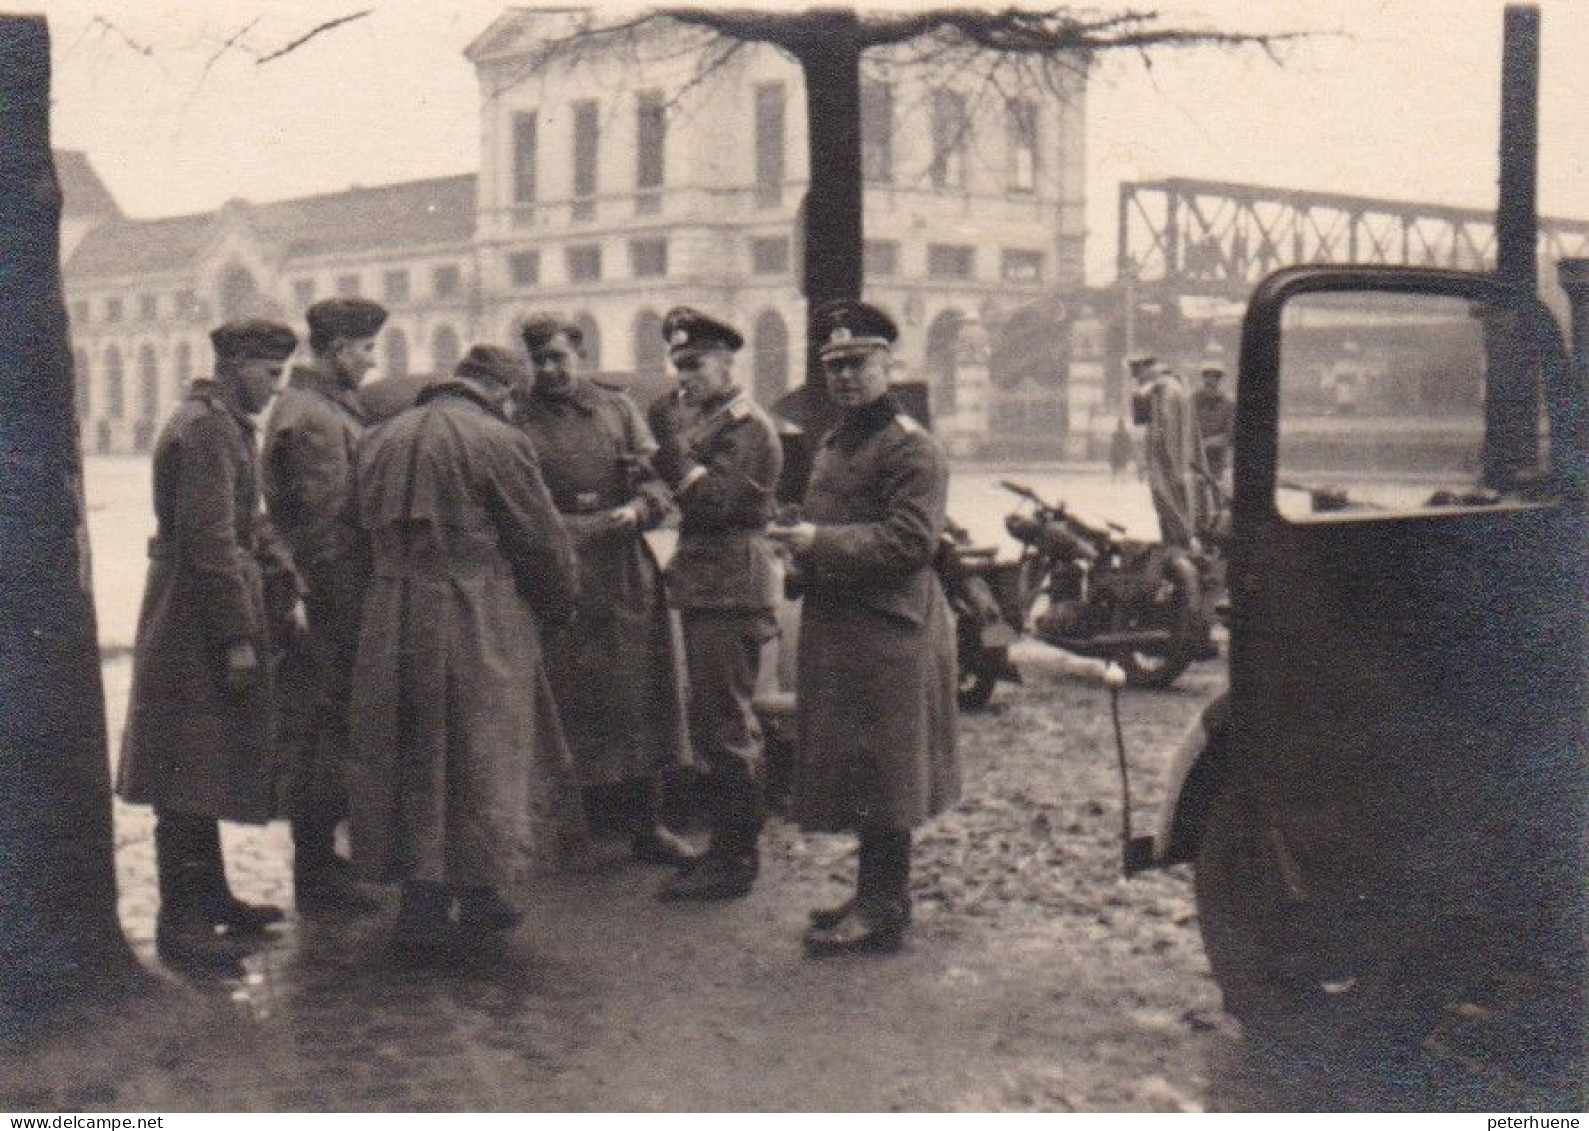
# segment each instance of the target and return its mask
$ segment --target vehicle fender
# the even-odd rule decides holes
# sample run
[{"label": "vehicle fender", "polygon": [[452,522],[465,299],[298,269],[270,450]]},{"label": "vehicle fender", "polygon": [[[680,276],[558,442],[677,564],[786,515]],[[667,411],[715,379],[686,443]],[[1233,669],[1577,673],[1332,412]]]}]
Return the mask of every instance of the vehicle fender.
[{"label": "vehicle fender", "polygon": [[1209,809],[1223,784],[1228,760],[1229,694],[1226,690],[1202,711],[1183,736],[1171,759],[1166,793],[1153,843],[1152,865],[1160,867],[1194,859]]}]

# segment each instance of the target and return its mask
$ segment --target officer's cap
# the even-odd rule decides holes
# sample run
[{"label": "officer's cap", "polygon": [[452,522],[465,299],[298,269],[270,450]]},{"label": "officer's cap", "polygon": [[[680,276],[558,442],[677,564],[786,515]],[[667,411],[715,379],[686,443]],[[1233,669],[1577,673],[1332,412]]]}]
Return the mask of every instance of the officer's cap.
[{"label": "officer's cap", "polygon": [[492,345],[478,344],[473,346],[455,368],[455,377],[493,385],[513,387],[525,380],[526,370],[522,359],[513,351]]},{"label": "officer's cap", "polygon": [[531,351],[542,348],[561,333],[576,350],[583,349],[583,333],[579,326],[572,321],[553,315],[532,315],[524,321],[521,327],[521,336],[527,349]]},{"label": "officer's cap", "polygon": [[285,361],[295,350],[298,340],[293,330],[283,324],[263,319],[251,318],[228,322],[212,330],[210,336],[217,357],[238,360],[254,360]]},{"label": "officer's cap", "polygon": [[1138,353],[1127,358],[1127,366],[1132,373],[1140,373],[1146,369],[1150,369],[1158,363],[1158,356],[1148,353]]},{"label": "officer's cap", "polygon": [[738,351],[744,344],[743,336],[730,325],[692,308],[680,306],[670,310],[663,319],[662,334],[669,350],[669,358],[675,362],[712,350]]},{"label": "officer's cap", "polygon": [[357,297],[337,297],[323,300],[309,307],[306,317],[310,332],[311,345],[327,346],[336,338],[353,339],[371,338],[377,334],[388,317],[388,311],[378,303],[368,299]]},{"label": "officer's cap", "polygon": [[1201,375],[1206,378],[1211,377],[1218,379],[1222,379],[1225,374],[1222,366],[1215,364],[1206,364],[1201,367]]},{"label": "officer's cap", "polygon": [[820,358],[824,358],[888,347],[898,338],[898,327],[884,311],[867,303],[856,300],[840,299],[824,303],[813,312],[814,332]]}]

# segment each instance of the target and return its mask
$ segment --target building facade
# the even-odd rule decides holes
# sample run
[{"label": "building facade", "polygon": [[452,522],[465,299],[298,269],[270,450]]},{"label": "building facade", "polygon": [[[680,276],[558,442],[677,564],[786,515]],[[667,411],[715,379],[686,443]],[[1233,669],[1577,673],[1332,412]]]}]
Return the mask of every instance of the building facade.
[{"label": "building facade", "polygon": [[[577,320],[585,332],[591,368],[630,378],[642,392],[667,381],[660,318],[674,304],[698,305],[744,328],[741,380],[766,404],[800,381],[806,367],[800,209],[807,187],[805,102],[800,69],[771,46],[749,45],[725,54],[684,27],[661,22],[623,41],[594,40],[557,50],[576,17],[510,9],[467,48],[480,87],[480,173],[258,204],[234,200],[213,213],[156,220],[126,220],[101,187],[72,247],[65,268],[85,448],[106,451],[145,450],[187,381],[210,367],[207,330],[221,319],[246,314],[274,315],[300,327],[307,304],[333,294],[364,294],[391,308],[375,376],[446,371],[471,341],[514,342],[518,323],[532,311],[554,311]],[[1063,431],[1067,357],[1046,314],[1037,334],[1015,315],[1036,301],[1079,289],[1083,272],[1085,62],[1079,60],[1058,85],[991,84],[979,74],[940,76],[881,51],[865,58],[861,106],[866,297],[893,313],[901,327],[900,375],[930,382],[936,426],[962,451],[979,448],[997,420]]]}]

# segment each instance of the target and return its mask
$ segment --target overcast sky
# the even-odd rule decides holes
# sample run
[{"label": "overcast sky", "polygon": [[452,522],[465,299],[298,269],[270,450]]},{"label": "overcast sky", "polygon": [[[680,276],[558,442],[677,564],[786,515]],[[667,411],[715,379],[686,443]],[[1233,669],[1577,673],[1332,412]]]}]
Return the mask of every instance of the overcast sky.
[{"label": "overcast sky", "polygon": [[[470,170],[478,164],[478,88],[462,50],[506,5],[494,0],[189,0],[45,0],[54,42],[55,145],[85,151],[126,212],[139,217],[211,209],[231,197],[265,200]],[[1088,115],[1089,273],[1095,283],[1112,277],[1116,186],[1124,178],[1191,176],[1483,207],[1495,204],[1502,0],[1153,0],[1140,4],[1179,24],[1249,31],[1307,30],[1322,34],[1283,49],[1283,66],[1254,50],[1160,52],[1149,67],[1133,54],[1106,58],[1093,74]],[[1545,214],[1589,218],[1589,1],[1543,0],[1540,205]],[[260,66],[255,58],[285,45],[323,21],[374,7],[370,15],[317,37],[283,58]],[[1099,0],[1089,8],[1126,7]]]}]

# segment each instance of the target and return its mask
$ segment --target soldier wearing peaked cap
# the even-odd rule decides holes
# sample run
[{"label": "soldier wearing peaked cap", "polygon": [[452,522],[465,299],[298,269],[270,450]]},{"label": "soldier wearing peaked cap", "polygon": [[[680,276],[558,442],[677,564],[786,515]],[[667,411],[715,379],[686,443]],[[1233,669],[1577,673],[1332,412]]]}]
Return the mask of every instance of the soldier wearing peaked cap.
[{"label": "soldier wearing peaked cap", "polygon": [[909,876],[911,830],[958,800],[961,778],[956,752],[956,653],[953,620],[932,565],[945,518],[949,465],[939,442],[903,410],[887,389],[890,349],[898,331],[887,314],[863,302],[845,301],[823,305],[812,316],[828,391],[842,415],[817,449],[805,502],[805,521],[770,532],[790,549],[803,592],[797,683],[795,816],[807,831],[857,831],[860,842],[856,895],[839,907],[813,912],[804,943],[812,956],[898,949],[910,917]]},{"label": "soldier wearing peaked cap", "polygon": [[634,857],[650,862],[682,863],[686,847],[657,821],[657,780],[663,768],[680,762],[682,725],[670,621],[661,570],[644,536],[668,515],[668,492],[650,465],[658,447],[639,409],[622,390],[599,382],[577,371],[584,347],[581,328],[565,319],[544,316],[527,320],[521,332],[533,368],[533,383],[516,391],[515,421],[534,441],[550,493],[572,534],[580,561],[581,595],[578,616],[572,625],[545,630],[548,672],[585,793],[586,809],[595,830],[627,834]]},{"label": "soldier wearing peaked cap", "polygon": [[263,452],[264,492],[268,515],[290,549],[304,595],[308,638],[287,651],[281,666],[282,736],[292,755],[292,789],[288,804],[294,845],[294,896],[299,912],[374,910],[376,904],[352,882],[348,863],[335,853],[335,827],[347,814],[346,786],[343,780],[350,682],[359,629],[363,569],[354,552],[357,534],[353,479],[357,446],[366,426],[357,388],[374,363],[376,337],[387,318],[385,307],[363,298],[331,298],[312,305],[306,313],[312,362],[294,368],[266,429]]},{"label": "soldier wearing peaked cap", "polygon": [[522,358],[498,347],[477,345],[461,360],[451,378],[428,385],[416,405],[369,432],[358,453],[357,516],[372,561],[353,681],[349,769],[354,859],[360,878],[403,884],[395,942],[417,960],[445,959],[462,936],[514,927],[521,915],[503,896],[528,863],[554,864],[580,834],[573,770],[542,662],[541,625],[568,620],[577,601],[577,569],[572,542],[545,486],[532,440],[506,420],[511,390],[526,379]]},{"label": "soldier wearing peaked cap", "polygon": [[776,429],[768,415],[733,383],[733,357],[744,338],[729,324],[685,306],[666,314],[662,330],[681,385],[652,405],[647,416],[659,446],[653,465],[673,491],[682,517],[678,549],[668,571],[670,597],[682,616],[690,691],[687,722],[695,752],[706,764],[712,834],[708,853],[666,884],[660,894],[666,899],[729,899],[747,894],[759,871],[758,839],[763,820],[764,738],[752,702],[763,644],[775,634],[776,564],[764,530],[773,513],[782,453]]},{"label": "soldier wearing peaked cap", "polygon": [[273,322],[249,320],[224,324],[210,334],[217,358],[213,377],[195,381],[158,436],[153,455],[153,494],[157,523],[135,644],[133,685],[118,770],[117,791],[125,801],[154,806],[158,891],[157,950],[168,964],[214,967],[235,974],[248,942],[283,915],[277,908],[241,903],[228,889],[217,820],[264,822],[274,815],[275,767],[271,758],[268,583],[286,580],[266,576],[277,560],[263,540],[252,418],[270,401],[297,340],[291,329]]}]

